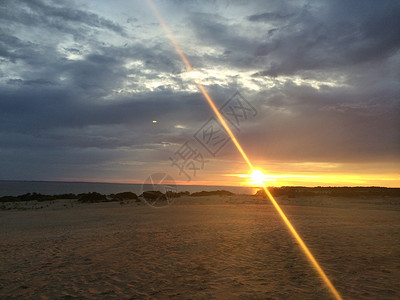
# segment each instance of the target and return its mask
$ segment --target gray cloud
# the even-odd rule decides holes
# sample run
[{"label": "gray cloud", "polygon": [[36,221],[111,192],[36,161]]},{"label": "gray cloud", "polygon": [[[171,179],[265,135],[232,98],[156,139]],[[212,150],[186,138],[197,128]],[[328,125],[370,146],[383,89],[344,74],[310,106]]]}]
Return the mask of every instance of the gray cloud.
[{"label": "gray cloud", "polygon": [[[258,76],[267,76],[290,75],[307,70],[332,69],[342,66],[355,65],[382,59],[388,56],[395,54],[400,44],[398,37],[400,33],[400,22],[398,16],[400,12],[400,5],[393,1],[383,5],[373,1],[363,1],[361,2],[348,2],[344,3],[328,2],[323,10],[316,12],[312,5],[303,7],[297,15],[291,18],[289,22],[278,26],[271,39],[259,45],[256,54],[260,56],[264,56],[269,60],[269,65],[266,70],[258,72]],[[256,21],[259,15],[248,16],[249,20]]]},{"label": "gray cloud", "polygon": [[285,20],[295,15],[293,14],[295,13],[287,14],[277,13],[269,12],[268,12],[260,14],[252,15],[246,18],[250,21],[261,21],[265,22],[278,21]]},{"label": "gray cloud", "polygon": [[[0,12],[0,16],[9,22],[23,24],[29,26],[52,27],[50,28],[69,32],[74,25],[82,26],[83,25],[94,28],[106,29],[125,36],[124,28],[120,25],[114,22],[90,12],[86,12],[80,9],[74,7],[70,7],[68,3],[63,2],[63,6],[59,4],[62,2],[49,2],[38,0],[28,0],[26,1],[20,1],[17,3],[13,1],[6,1],[5,9]],[[81,26],[79,30],[83,30]]]}]

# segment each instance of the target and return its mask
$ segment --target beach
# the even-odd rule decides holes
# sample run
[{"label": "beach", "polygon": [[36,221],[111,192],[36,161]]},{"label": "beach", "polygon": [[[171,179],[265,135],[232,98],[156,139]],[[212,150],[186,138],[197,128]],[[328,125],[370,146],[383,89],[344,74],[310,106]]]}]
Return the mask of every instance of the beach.
[{"label": "beach", "polygon": [[[135,201],[96,203],[81,203],[71,200],[59,200],[40,203],[40,207],[35,207],[32,203],[0,211],[0,299],[301,299],[331,299],[332,295],[304,255],[272,205],[265,198],[246,195],[229,196],[181,197],[165,208],[155,208]],[[344,299],[400,299],[400,198],[347,198],[319,196],[317,197],[277,198],[282,208],[338,291]]]}]

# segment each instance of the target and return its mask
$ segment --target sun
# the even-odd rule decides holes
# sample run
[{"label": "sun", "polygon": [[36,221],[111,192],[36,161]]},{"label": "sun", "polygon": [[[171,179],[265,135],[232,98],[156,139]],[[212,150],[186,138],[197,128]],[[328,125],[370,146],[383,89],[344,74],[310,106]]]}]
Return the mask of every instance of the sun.
[{"label": "sun", "polygon": [[251,174],[249,176],[252,182],[259,185],[262,185],[265,179],[265,176],[262,171],[258,170],[253,170]]}]

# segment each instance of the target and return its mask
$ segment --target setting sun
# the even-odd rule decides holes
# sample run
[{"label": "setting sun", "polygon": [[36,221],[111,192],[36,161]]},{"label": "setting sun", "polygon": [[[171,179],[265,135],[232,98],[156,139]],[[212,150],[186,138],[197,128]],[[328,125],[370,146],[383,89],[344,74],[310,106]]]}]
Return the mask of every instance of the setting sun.
[{"label": "setting sun", "polygon": [[254,170],[249,176],[251,180],[251,182],[258,185],[262,185],[265,179],[265,176],[262,171],[258,170]]},{"label": "setting sun", "polygon": [[264,174],[261,170],[257,169],[256,169],[251,172],[252,173],[244,174],[226,174],[226,176],[233,176],[242,178],[246,178],[246,181],[240,181],[242,182],[237,184],[242,185],[244,185],[253,187],[258,186],[258,187],[262,186],[266,182],[276,182],[278,176],[274,175],[268,175]]}]

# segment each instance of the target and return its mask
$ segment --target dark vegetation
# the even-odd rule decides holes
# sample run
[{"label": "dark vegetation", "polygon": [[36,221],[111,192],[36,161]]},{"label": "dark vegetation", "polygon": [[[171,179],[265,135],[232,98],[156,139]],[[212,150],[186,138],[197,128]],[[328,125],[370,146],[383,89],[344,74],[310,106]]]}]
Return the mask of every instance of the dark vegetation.
[{"label": "dark vegetation", "polygon": [[91,193],[89,193],[80,195],[80,196],[78,200],[79,202],[88,203],[106,202],[108,201],[107,196],[99,193],[93,192]]},{"label": "dark vegetation", "polygon": [[204,191],[192,193],[191,196],[195,197],[202,196],[211,196],[215,195],[224,196],[229,196],[234,195],[234,193],[224,190],[218,190],[216,191]]},{"label": "dark vegetation", "polygon": [[120,192],[122,193],[112,194],[110,195],[111,199],[115,201],[130,200],[137,200],[139,203],[140,201],[138,197],[135,193],[129,192]]},{"label": "dark vegetation", "polygon": [[[291,198],[303,196],[311,197],[323,195],[333,197],[400,197],[400,188],[368,187],[281,187],[270,187],[269,190],[275,197],[284,196]],[[46,201],[51,201],[59,199],[78,199],[79,202],[86,203],[105,202],[131,200],[140,201],[139,197],[134,193],[130,192],[125,192],[114,194],[106,195],[94,192],[89,193],[77,194],[70,193],[66,194],[50,195],[46,195],[38,193],[29,193],[17,196],[6,196],[0,197],[0,202],[12,202],[35,201],[39,202]],[[168,198],[178,198],[182,196],[190,196],[194,197],[205,196],[230,196],[235,194],[225,190],[218,190],[216,191],[204,191],[192,193],[192,194],[187,191],[177,192],[173,192],[169,191],[165,193],[157,191],[145,191],[141,196],[147,199],[157,199],[162,200]],[[259,190],[255,195],[265,197],[265,191]]]},{"label": "dark vegetation", "polygon": [[[106,195],[95,192],[88,192],[90,193],[75,194],[71,193],[67,194],[49,195],[42,194],[38,193],[29,193],[17,196],[6,196],[0,197],[0,202],[18,202],[35,201],[39,202],[46,201],[51,201],[59,199],[78,199],[79,202],[86,203],[106,202],[110,202],[117,201],[115,202],[128,201],[135,200],[137,203],[141,201],[135,193],[131,192],[123,192],[114,194]],[[166,199],[166,196],[176,198],[183,196],[190,196],[190,193],[187,191],[178,192],[178,193],[169,191],[165,194],[157,191],[149,191],[143,193],[147,198],[145,199],[151,199],[156,198]]]},{"label": "dark vegetation", "polygon": [[[290,198],[294,198],[298,196],[306,196],[310,197],[323,195],[333,197],[374,197],[378,196],[383,197],[400,197],[400,188],[369,187],[304,187],[270,187],[268,189],[273,196],[287,196]],[[255,195],[258,196],[266,196],[264,190],[258,190]]]},{"label": "dark vegetation", "polygon": [[167,191],[165,194],[159,191],[144,191],[140,196],[145,198],[146,199],[156,200],[157,199],[162,200],[166,200],[168,196],[168,198],[178,198],[182,196],[190,196],[190,192],[186,191],[178,192]]},{"label": "dark vegetation", "polygon": [[147,200],[167,200],[167,195],[159,191],[144,191],[141,196],[145,198]]},{"label": "dark vegetation", "polygon": [[121,201],[128,200],[136,200],[137,202],[141,202],[140,201],[138,197],[135,193],[129,192],[123,192],[115,194],[111,194],[107,196],[103,194],[102,194],[94,192],[90,193],[82,194],[78,195],[78,201],[80,202],[87,203],[106,202],[110,202],[117,201],[121,203]]},{"label": "dark vegetation", "polygon": [[166,192],[170,195],[173,195],[174,197],[189,196],[191,195],[190,192],[186,191],[183,191],[181,192],[176,193],[172,192]]},{"label": "dark vegetation", "polygon": [[88,193],[76,194],[68,193],[70,194],[46,195],[38,193],[29,193],[17,196],[6,196],[0,197],[0,202],[12,202],[35,201],[39,202],[46,201],[50,201],[60,199],[78,199],[79,202],[87,203],[104,202],[116,201],[127,200],[136,200],[140,201],[135,193],[129,192],[125,192],[114,194],[108,196],[95,192]]},{"label": "dark vegetation", "polygon": [[78,199],[77,195],[73,194],[69,194],[49,195],[45,195],[38,193],[28,193],[23,195],[15,196],[6,196],[0,197],[0,202],[10,202],[31,201],[39,201],[37,202],[45,201],[61,199]]}]

